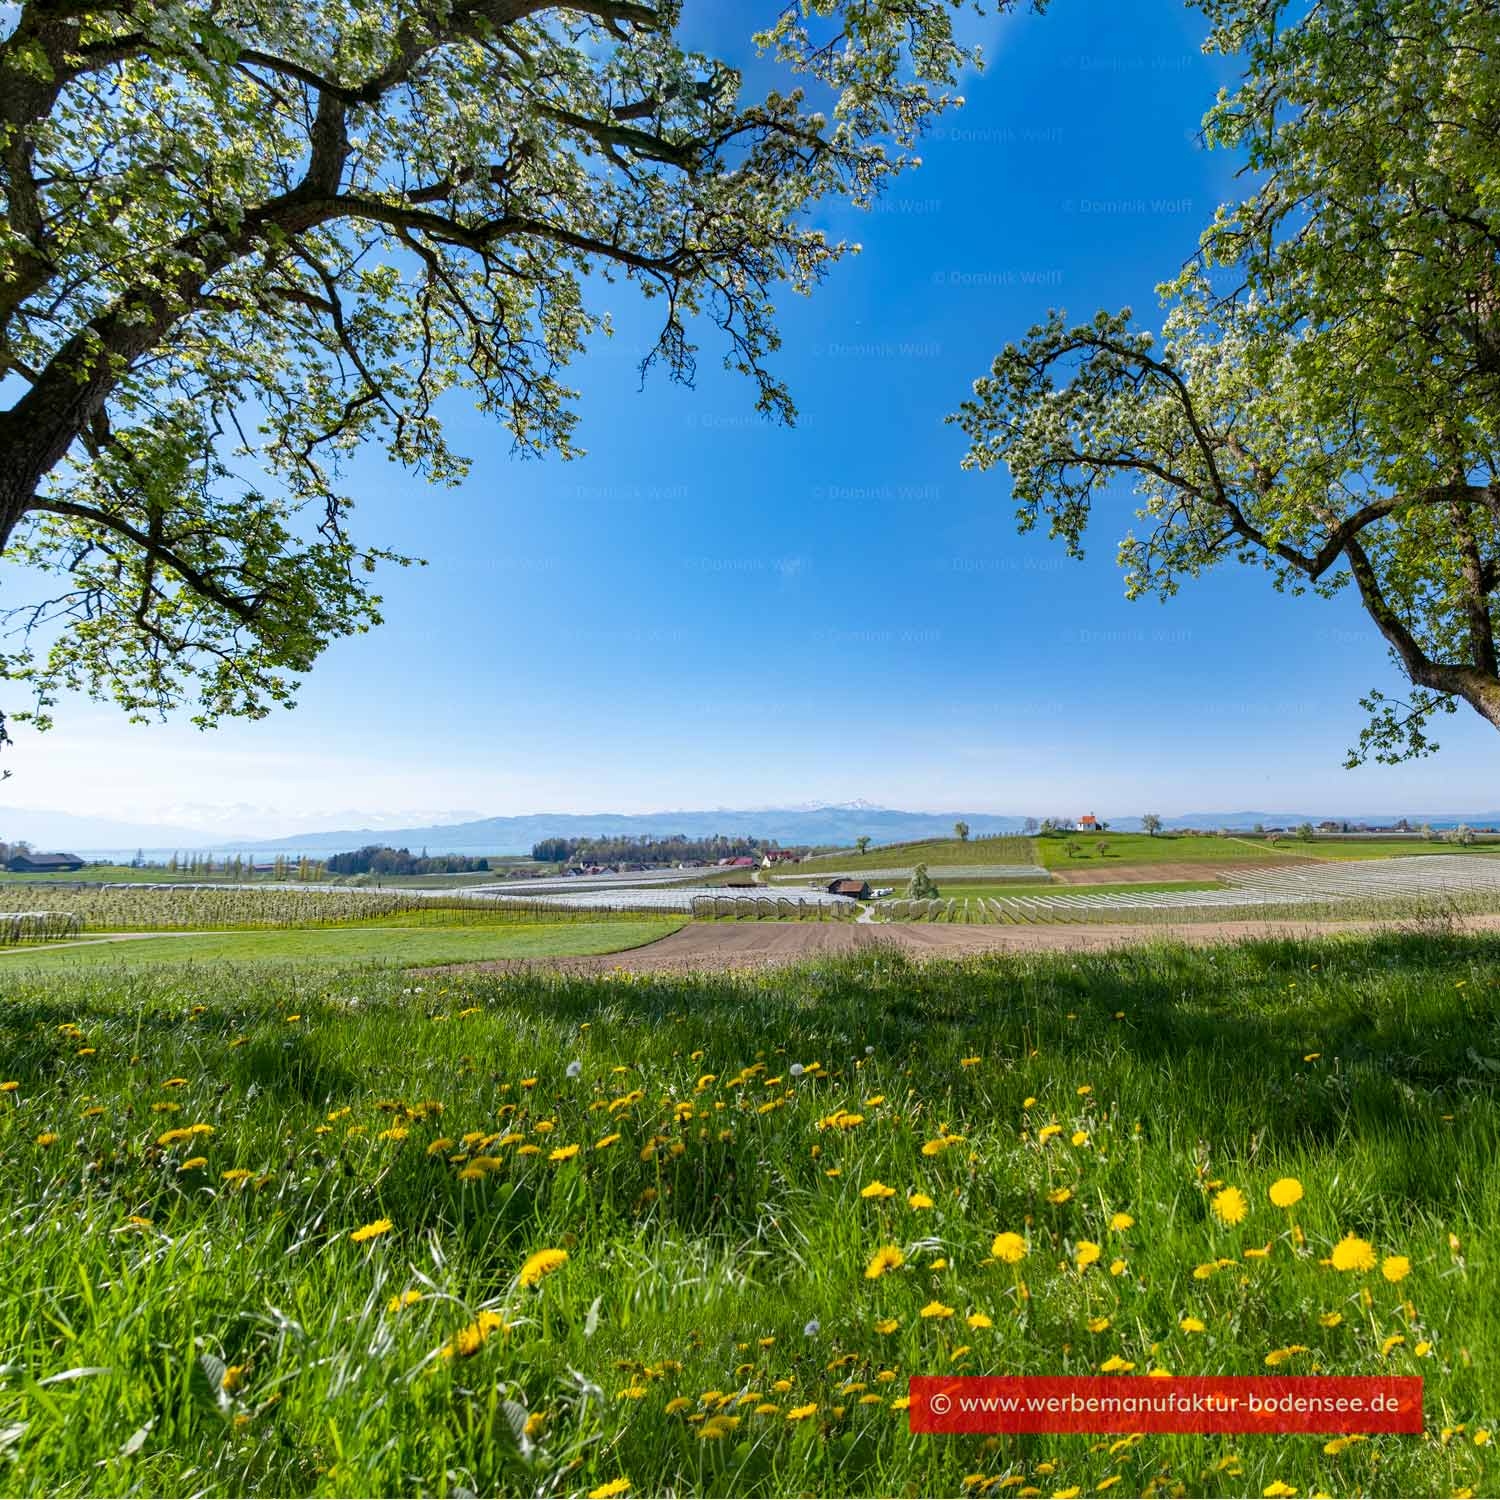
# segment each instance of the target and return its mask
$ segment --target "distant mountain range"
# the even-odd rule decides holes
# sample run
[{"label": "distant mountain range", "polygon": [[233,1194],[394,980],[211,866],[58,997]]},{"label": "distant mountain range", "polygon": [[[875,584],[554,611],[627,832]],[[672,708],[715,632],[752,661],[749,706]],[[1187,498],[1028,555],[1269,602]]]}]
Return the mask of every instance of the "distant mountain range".
[{"label": "distant mountain range", "polygon": [[145,847],[205,848],[207,837],[203,829],[149,824],[55,811],[0,807],[0,840],[11,842],[24,839],[40,850],[60,849],[78,852]]},{"label": "distant mountain range", "polygon": [[[324,855],[375,843],[439,853],[525,854],[543,837],[604,835],[708,837],[717,834],[760,837],[788,844],[849,845],[862,835],[879,844],[949,836],[956,820],[966,821],[973,837],[1022,832],[1026,819],[1020,815],[903,811],[857,802],[780,808],[682,810],[643,814],[544,813],[402,828],[358,828],[292,833],[273,839],[206,834],[201,830],[142,824],[56,812],[0,808],[0,840],[28,839],[36,848],[68,850],[91,856],[143,848],[151,855],[167,850],[259,853],[277,851]],[[1290,827],[1332,816],[1324,813],[1247,811],[1190,813],[1163,817],[1165,828],[1250,829],[1257,825]],[[1500,812],[1462,812],[1451,814],[1405,814],[1411,824],[1500,826]],[[1399,813],[1336,815],[1349,821],[1389,824],[1403,815]],[[1116,831],[1138,831],[1139,816],[1107,819]]]}]

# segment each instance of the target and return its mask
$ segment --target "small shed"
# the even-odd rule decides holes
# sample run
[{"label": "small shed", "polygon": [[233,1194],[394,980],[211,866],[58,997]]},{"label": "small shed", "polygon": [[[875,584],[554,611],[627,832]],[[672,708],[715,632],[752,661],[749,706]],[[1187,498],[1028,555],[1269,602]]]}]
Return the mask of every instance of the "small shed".
[{"label": "small shed", "polygon": [[870,899],[870,887],[868,882],[852,879],[839,879],[831,882],[827,888],[829,894],[865,900]]}]

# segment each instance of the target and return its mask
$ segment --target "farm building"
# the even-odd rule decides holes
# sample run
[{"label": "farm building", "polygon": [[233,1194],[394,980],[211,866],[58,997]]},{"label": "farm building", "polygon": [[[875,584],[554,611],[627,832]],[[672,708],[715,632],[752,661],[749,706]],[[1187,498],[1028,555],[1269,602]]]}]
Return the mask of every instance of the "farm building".
[{"label": "farm building", "polygon": [[8,861],[6,868],[13,873],[53,873],[77,871],[83,868],[84,861],[75,855],[64,853],[23,852],[15,855]]},{"label": "farm building", "polygon": [[777,849],[768,851],[764,855],[761,862],[763,868],[769,868],[777,864],[796,861],[799,857],[795,851]]},{"label": "farm building", "polygon": [[1084,833],[1100,832],[1100,824],[1094,814],[1090,813],[1079,818],[1076,827],[1076,831]]},{"label": "farm building", "polygon": [[870,888],[869,883],[853,879],[839,879],[831,882],[827,888],[829,894],[864,899],[870,899]]}]

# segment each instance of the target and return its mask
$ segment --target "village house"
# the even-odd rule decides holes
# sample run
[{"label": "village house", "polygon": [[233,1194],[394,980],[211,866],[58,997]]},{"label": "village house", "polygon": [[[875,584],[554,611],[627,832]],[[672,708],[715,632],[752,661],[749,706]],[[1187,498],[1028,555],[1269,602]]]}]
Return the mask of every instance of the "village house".
[{"label": "village house", "polygon": [[795,851],[777,849],[767,851],[763,856],[761,863],[762,868],[770,868],[774,865],[796,861],[799,857]]}]

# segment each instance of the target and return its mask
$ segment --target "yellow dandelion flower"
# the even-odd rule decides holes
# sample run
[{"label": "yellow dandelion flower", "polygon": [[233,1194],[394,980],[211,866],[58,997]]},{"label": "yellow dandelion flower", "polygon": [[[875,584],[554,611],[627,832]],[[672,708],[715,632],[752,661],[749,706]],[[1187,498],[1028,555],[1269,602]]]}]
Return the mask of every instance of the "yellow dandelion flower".
[{"label": "yellow dandelion flower", "polygon": [[815,1415],[818,1410],[818,1403],[808,1403],[803,1405],[796,1406],[788,1409],[786,1413],[786,1418],[790,1423],[805,1420]]},{"label": "yellow dandelion flower", "polygon": [[961,1142],[963,1138],[959,1136],[943,1135],[925,1142],[920,1150],[924,1156],[933,1157],[941,1154],[952,1146]]},{"label": "yellow dandelion flower", "polygon": [[202,1168],[208,1164],[208,1158],[201,1156],[197,1156],[188,1159],[181,1163],[177,1169],[180,1173]]},{"label": "yellow dandelion flower", "polygon": [[566,1162],[579,1154],[580,1146],[575,1143],[556,1148],[549,1153],[548,1161],[557,1162]]},{"label": "yellow dandelion flower", "polygon": [[389,1232],[393,1227],[392,1221],[387,1218],[382,1218],[371,1222],[351,1232],[349,1238],[356,1243],[363,1243]]},{"label": "yellow dandelion flower", "polygon": [[1007,1231],[996,1235],[991,1245],[991,1253],[994,1258],[1008,1264],[1015,1264],[1022,1260],[1027,1254],[1026,1240],[1019,1234]]},{"label": "yellow dandelion flower", "polygon": [[899,1320],[890,1317],[877,1320],[873,1326],[877,1334],[888,1335],[897,1331],[900,1326]]},{"label": "yellow dandelion flower", "polygon": [[1117,1212],[1111,1218],[1109,1227],[1113,1232],[1124,1232],[1133,1227],[1136,1221],[1133,1216],[1125,1212]]},{"label": "yellow dandelion flower", "polygon": [[1364,1239],[1351,1235],[1347,1235],[1333,1247],[1330,1258],[1333,1268],[1342,1272],[1368,1272],[1376,1266],[1376,1256],[1373,1247]]},{"label": "yellow dandelion flower", "polygon": [[881,1200],[895,1196],[896,1189],[888,1186],[876,1179],[871,1182],[861,1189],[861,1197],[866,1199]]},{"label": "yellow dandelion flower", "polygon": [[248,1369],[248,1365],[227,1365],[221,1378],[221,1388],[227,1392],[232,1392],[240,1388],[243,1383],[245,1374]]},{"label": "yellow dandelion flower", "polygon": [[1066,1187],[1061,1187],[1050,1191],[1047,1195],[1048,1202],[1055,1205],[1060,1205],[1072,1199],[1072,1190]]},{"label": "yellow dandelion flower", "polygon": [[1237,1225],[1245,1219],[1249,1211],[1249,1205],[1242,1192],[1233,1186],[1224,1188],[1215,1194],[1210,1203],[1214,1215],[1227,1225]]},{"label": "yellow dandelion flower", "polygon": [[960,1059],[960,1063],[961,1067],[968,1068],[978,1065],[982,1062],[982,1057],[978,1056],[971,1056]]},{"label": "yellow dandelion flower", "polygon": [[927,1304],[921,1309],[920,1316],[925,1319],[935,1318],[940,1319],[945,1319],[953,1316],[955,1309],[944,1304],[940,1301],[934,1300]]},{"label": "yellow dandelion flower", "polygon": [[926,1194],[921,1192],[914,1192],[908,1195],[908,1205],[915,1210],[924,1210],[934,1208],[934,1200]]},{"label": "yellow dandelion flower", "polygon": [[865,1271],[866,1279],[878,1279],[888,1271],[896,1269],[903,1265],[905,1261],[904,1253],[895,1246],[887,1245],[879,1248],[870,1260]]},{"label": "yellow dandelion flower", "polygon": [[594,1149],[598,1150],[605,1149],[618,1142],[621,1138],[620,1133],[612,1133],[603,1137],[596,1141]]},{"label": "yellow dandelion flower", "polygon": [[404,1292],[392,1297],[387,1304],[388,1311],[394,1313],[423,1300],[424,1294],[420,1290],[409,1289]]},{"label": "yellow dandelion flower", "polygon": [[565,1249],[547,1248],[534,1253],[524,1263],[518,1277],[521,1286],[534,1286],[540,1283],[544,1277],[554,1272],[567,1262],[569,1256]]},{"label": "yellow dandelion flower", "polygon": [[1304,1188],[1297,1178],[1286,1177],[1278,1180],[1269,1188],[1269,1198],[1273,1205],[1279,1208],[1290,1208],[1304,1197]]},{"label": "yellow dandelion flower", "polygon": [[1095,1333],[1099,1333],[1106,1330],[1111,1326],[1109,1317],[1099,1316],[1089,1320],[1087,1326],[1090,1332]]},{"label": "yellow dandelion flower", "polygon": [[1185,1316],[1179,1321],[1179,1326],[1182,1331],[1189,1334],[1202,1333],[1206,1331],[1206,1324],[1195,1316]]},{"label": "yellow dandelion flower", "polygon": [[442,1347],[443,1358],[470,1357],[478,1351],[495,1331],[505,1327],[500,1314],[491,1310],[481,1312],[474,1322],[459,1330],[449,1342]]},{"label": "yellow dandelion flower", "polygon": [[1279,1480],[1274,1481],[1263,1490],[1263,1496],[1268,1500],[1285,1500],[1298,1494],[1296,1489]]},{"label": "yellow dandelion flower", "polygon": [[35,1138],[35,1145],[42,1147],[47,1147],[56,1143],[59,1138],[58,1134],[54,1132],[41,1132]]},{"label": "yellow dandelion flower", "polygon": [[1051,1123],[1038,1129],[1038,1142],[1045,1143],[1062,1132],[1063,1127],[1056,1123]]},{"label": "yellow dandelion flower", "polygon": [[1111,1262],[1109,1269],[1111,1276],[1117,1277],[1123,1274],[1127,1268],[1127,1261],[1117,1258]]},{"label": "yellow dandelion flower", "polygon": [[985,1329],[993,1327],[993,1321],[989,1316],[981,1312],[974,1312],[966,1320],[968,1326],[972,1329]]},{"label": "yellow dandelion flower", "polygon": [[1398,1255],[1386,1256],[1381,1264],[1382,1274],[1386,1280],[1393,1283],[1398,1282],[1405,1278],[1411,1271],[1411,1263],[1408,1257]]},{"label": "yellow dandelion flower", "polygon": [[221,1180],[227,1183],[239,1183],[248,1179],[254,1174],[248,1169],[237,1168],[221,1171]]},{"label": "yellow dandelion flower", "polygon": [[1070,1139],[1072,1145],[1076,1148],[1080,1148],[1086,1146],[1089,1142],[1089,1136],[1084,1130],[1079,1130],[1074,1132]]},{"label": "yellow dandelion flower", "polygon": [[1134,1363],[1117,1356],[1111,1356],[1100,1365],[1100,1373],[1122,1373],[1132,1371],[1135,1367]]},{"label": "yellow dandelion flower", "polygon": [[597,1487],[589,1492],[588,1500],[611,1500],[615,1497],[627,1495],[630,1488],[630,1480],[622,1477],[610,1481]]},{"label": "yellow dandelion flower", "polygon": [[0,1083],[0,1093],[11,1093],[17,1091],[19,1087],[19,1081],[12,1080]]},{"label": "yellow dandelion flower", "polygon": [[1096,1243],[1089,1241],[1079,1241],[1075,1248],[1075,1263],[1080,1271],[1100,1260],[1102,1252],[1101,1247]]}]

